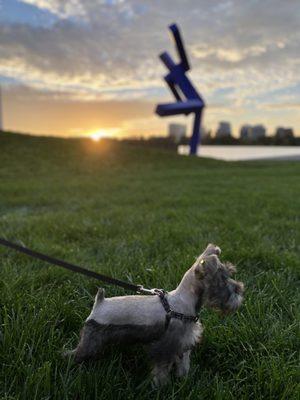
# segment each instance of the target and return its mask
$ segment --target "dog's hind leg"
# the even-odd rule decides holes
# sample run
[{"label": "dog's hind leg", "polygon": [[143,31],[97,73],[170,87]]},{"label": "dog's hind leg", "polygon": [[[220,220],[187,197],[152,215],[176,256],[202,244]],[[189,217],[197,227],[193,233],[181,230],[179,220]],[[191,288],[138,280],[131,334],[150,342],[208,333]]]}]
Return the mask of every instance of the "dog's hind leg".
[{"label": "dog's hind leg", "polygon": [[[104,342],[103,330],[103,326],[100,326],[94,319],[90,319],[86,321],[86,322],[80,333],[80,339],[79,343],[75,349],[70,351],[65,352],[63,355],[67,357],[70,356],[74,356],[74,361],[78,363],[90,359],[96,359],[102,349]],[[103,288],[99,288],[94,303],[93,310],[103,302],[105,293]]]},{"label": "dog's hind leg", "polygon": [[103,339],[101,329],[99,329],[99,325],[93,320],[88,320],[85,324],[80,334],[80,340],[77,349],[73,350],[74,358],[75,362],[80,363],[84,361],[89,359],[93,359],[97,358],[103,347]]}]

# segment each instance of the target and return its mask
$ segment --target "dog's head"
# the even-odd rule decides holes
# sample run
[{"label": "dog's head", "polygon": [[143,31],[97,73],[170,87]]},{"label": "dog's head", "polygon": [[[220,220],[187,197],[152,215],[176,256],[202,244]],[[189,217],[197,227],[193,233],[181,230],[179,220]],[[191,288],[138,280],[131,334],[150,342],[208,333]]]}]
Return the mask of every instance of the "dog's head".
[{"label": "dog's head", "polygon": [[216,246],[215,249],[209,245],[204,253],[200,256],[194,269],[195,277],[201,282],[202,292],[202,302],[204,306],[220,310],[225,314],[236,311],[242,303],[243,297],[244,287],[243,283],[235,280],[232,277],[236,271],[236,269],[231,263],[221,263],[218,257],[221,251]]}]

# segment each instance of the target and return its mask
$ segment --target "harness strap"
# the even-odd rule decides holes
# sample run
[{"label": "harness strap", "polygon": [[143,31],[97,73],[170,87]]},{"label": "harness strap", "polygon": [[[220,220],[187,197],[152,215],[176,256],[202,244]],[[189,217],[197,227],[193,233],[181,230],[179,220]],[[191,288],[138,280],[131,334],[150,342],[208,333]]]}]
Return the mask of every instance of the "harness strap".
[{"label": "harness strap", "polygon": [[186,315],[182,313],[177,312],[172,309],[169,303],[166,294],[168,293],[161,289],[154,289],[155,295],[156,293],[159,297],[161,301],[163,307],[166,312],[166,329],[168,326],[171,318],[179,319],[180,320],[184,322],[197,322],[199,318],[198,316],[192,316]]}]

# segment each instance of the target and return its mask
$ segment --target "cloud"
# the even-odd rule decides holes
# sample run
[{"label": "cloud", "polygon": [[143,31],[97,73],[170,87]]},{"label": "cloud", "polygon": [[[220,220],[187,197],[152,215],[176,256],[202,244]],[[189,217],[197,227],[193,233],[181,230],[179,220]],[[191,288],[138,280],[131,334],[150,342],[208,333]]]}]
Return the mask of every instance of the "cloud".
[{"label": "cloud", "polygon": [[[7,87],[3,92],[5,116],[5,125],[12,130],[27,131],[32,133],[47,134],[54,134],[64,136],[69,136],[75,133],[78,135],[85,135],[89,132],[101,129],[113,130],[125,128],[126,133],[128,128],[134,126],[135,122],[149,118],[153,113],[153,103],[139,100],[126,100],[122,99],[116,100],[93,100],[85,101],[85,99],[69,99],[69,93],[65,92],[48,92],[37,90],[24,86],[13,86],[8,91]],[[148,127],[140,125],[144,134],[155,134],[148,123]]]},{"label": "cloud", "polygon": [[277,103],[273,104],[265,104],[264,103],[263,108],[270,110],[281,110],[285,109],[290,110],[300,110],[300,103]]},{"label": "cloud", "polygon": [[21,2],[33,5],[39,8],[44,9],[63,18],[74,16],[84,16],[84,8],[82,4],[79,0],[24,0]]}]

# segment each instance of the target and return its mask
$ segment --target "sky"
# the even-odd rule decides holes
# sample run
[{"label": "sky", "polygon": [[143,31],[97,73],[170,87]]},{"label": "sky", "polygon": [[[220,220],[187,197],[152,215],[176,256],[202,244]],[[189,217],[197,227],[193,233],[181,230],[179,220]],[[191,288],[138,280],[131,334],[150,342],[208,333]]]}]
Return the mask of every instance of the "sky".
[{"label": "sky", "polygon": [[166,71],[158,58],[159,53],[166,50],[176,57],[167,27],[174,22],[178,23],[182,32],[192,67],[189,75],[205,100],[204,126],[214,131],[220,121],[229,121],[236,136],[242,124],[265,124],[268,134],[273,134],[277,126],[293,127],[295,134],[300,135],[300,0],[225,0],[221,1],[209,0],[25,0],[0,0],[0,82],[2,89],[4,126],[6,130],[58,136],[88,136],[97,134],[121,137],[166,135],[169,122],[192,123],[189,117],[160,118],[154,114],[156,103],[171,102],[172,98],[162,78]]}]

